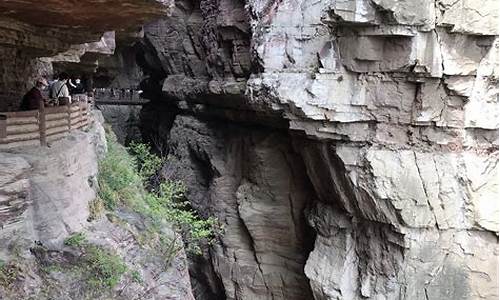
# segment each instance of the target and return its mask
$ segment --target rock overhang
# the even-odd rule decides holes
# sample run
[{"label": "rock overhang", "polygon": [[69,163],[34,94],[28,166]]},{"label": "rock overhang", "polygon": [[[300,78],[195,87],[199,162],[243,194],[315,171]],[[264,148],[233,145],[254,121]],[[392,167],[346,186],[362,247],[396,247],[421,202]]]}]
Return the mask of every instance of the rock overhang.
[{"label": "rock overhang", "polygon": [[[75,72],[80,73],[92,73],[97,66],[97,57],[113,54],[115,49],[115,38],[134,41],[141,36],[141,27],[145,24],[168,15],[173,7],[174,0],[98,0],[76,1],[48,0],[44,1],[28,0],[15,0],[11,1],[0,1],[0,75],[0,111],[14,110],[18,106],[17,101],[30,86],[34,78],[39,75],[50,76],[55,70],[52,62],[63,63],[62,67],[57,69],[69,70],[68,63],[74,70],[74,65],[79,64]],[[111,37],[103,33],[112,31],[116,33]]]},{"label": "rock overhang", "polygon": [[13,1],[4,1],[0,2],[0,17],[5,17],[15,19],[25,23],[37,26],[64,28],[72,28],[78,30],[87,30],[106,31],[112,29],[127,28],[141,25],[148,21],[166,16],[173,5],[174,0],[98,0],[76,1],[46,0],[47,1],[27,0],[15,0]]}]

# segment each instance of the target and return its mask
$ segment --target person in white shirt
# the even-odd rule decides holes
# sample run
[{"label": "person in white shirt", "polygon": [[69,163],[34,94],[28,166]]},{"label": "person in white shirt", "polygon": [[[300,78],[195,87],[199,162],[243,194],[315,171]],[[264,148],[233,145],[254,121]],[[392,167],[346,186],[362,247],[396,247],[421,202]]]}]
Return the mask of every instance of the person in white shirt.
[{"label": "person in white shirt", "polygon": [[71,97],[68,86],[67,85],[69,79],[69,75],[68,74],[63,72],[59,76],[59,80],[55,82],[52,84],[50,93],[52,97],[59,101],[59,105],[65,105],[67,100],[70,104],[71,102]]}]

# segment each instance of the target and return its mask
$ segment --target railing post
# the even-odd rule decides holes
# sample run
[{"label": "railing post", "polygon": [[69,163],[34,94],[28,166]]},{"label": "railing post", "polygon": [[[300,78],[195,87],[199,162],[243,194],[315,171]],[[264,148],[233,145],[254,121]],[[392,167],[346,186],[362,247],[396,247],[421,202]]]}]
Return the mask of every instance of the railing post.
[{"label": "railing post", "polygon": [[45,105],[43,100],[41,100],[39,104],[39,109],[38,118],[39,126],[40,142],[41,146],[45,146],[47,145],[46,136],[46,122]]},{"label": "railing post", "polygon": [[68,131],[71,131],[71,104],[68,100],[67,106],[68,118]]},{"label": "railing post", "polygon": [[7,136],[7,116],[5,115],[0,114],[0,138],[6,138]]},{"label": "railing post", "polygon": [[[84,122],[83,121],[83,104],[80,100],[80,102],[78,102],[78,123]],[[80,127],[80,124],[79,125]]]}]

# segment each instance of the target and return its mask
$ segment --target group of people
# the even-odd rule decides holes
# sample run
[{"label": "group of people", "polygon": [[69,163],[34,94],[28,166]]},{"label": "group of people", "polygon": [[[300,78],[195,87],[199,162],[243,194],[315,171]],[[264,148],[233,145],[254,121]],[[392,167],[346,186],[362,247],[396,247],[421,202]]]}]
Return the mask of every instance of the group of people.
[{"label": "group of people", "polygon": [[[22,100],[20,110],[35,110],[39,109],[40,103],[44,103],[44,105],[50,106],[65,105],[72,102],[72,95],[85,93],[85,90],[80,78],[77,76],[73,82],[67,73],[63,72],[57,76],[50,83],[43,77],[36,79],[34,87],[25,94]],[[45,92],[48,88],[48,97],[44,97]]]},{"label": "group of people", "polygon": [[95,89],[94,94],[96,98],[113,98],[121,100],[131,100],[140,98],[140,97],[143,92],[143,91],[136,88],[99,88]]}]

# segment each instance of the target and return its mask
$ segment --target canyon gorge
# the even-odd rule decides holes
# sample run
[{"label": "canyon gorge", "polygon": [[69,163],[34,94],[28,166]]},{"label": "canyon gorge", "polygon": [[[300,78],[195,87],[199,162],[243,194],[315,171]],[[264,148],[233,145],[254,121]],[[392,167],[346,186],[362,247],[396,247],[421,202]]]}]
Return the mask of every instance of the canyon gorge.
[{"label": "canyon gorge", "polygon": [[[143,106],[97,105],[92,114],[92,124],[84,131],[77,130],[47,147],[0,147],[0,263],[19,257],[26,263],[13,281],[0,278],[0,299],[85,299],[78,278],[50,275],[50,290],[39,270],[48,261],[70,261],[78,255],[63,245],[66,238],[84,229],[88,239],[120,255],[128,266],[135,266],[145,279],[140,285],[126,274],[112,291],[92,295],[90,299],[144,299],[251,300],[263,299],[310,300],[403,299],[498,299],[498,58],[498,0],[145,0],[33,1],[0,1],[0,112],[14,112],[35,78],[65,71],[83,76],[87,84],[98,89],[112,90],[139,89]],[[162,268],[160,255],[145,249],[136,237],[145,220],[124,209],[92,220],[92,203],[99,193],[98,162],[107,154],[103,124],[110,124],[119,142],[145,141],[165,160],[157,176],[162,180],[182,182],[186,187],[186,201],[203,218],[214,217],[221,228],[212,242],[203,244],[199,255],[180,250],[169,268]],[[176,234],[167,228],[164,234],[173,238]]]}]

